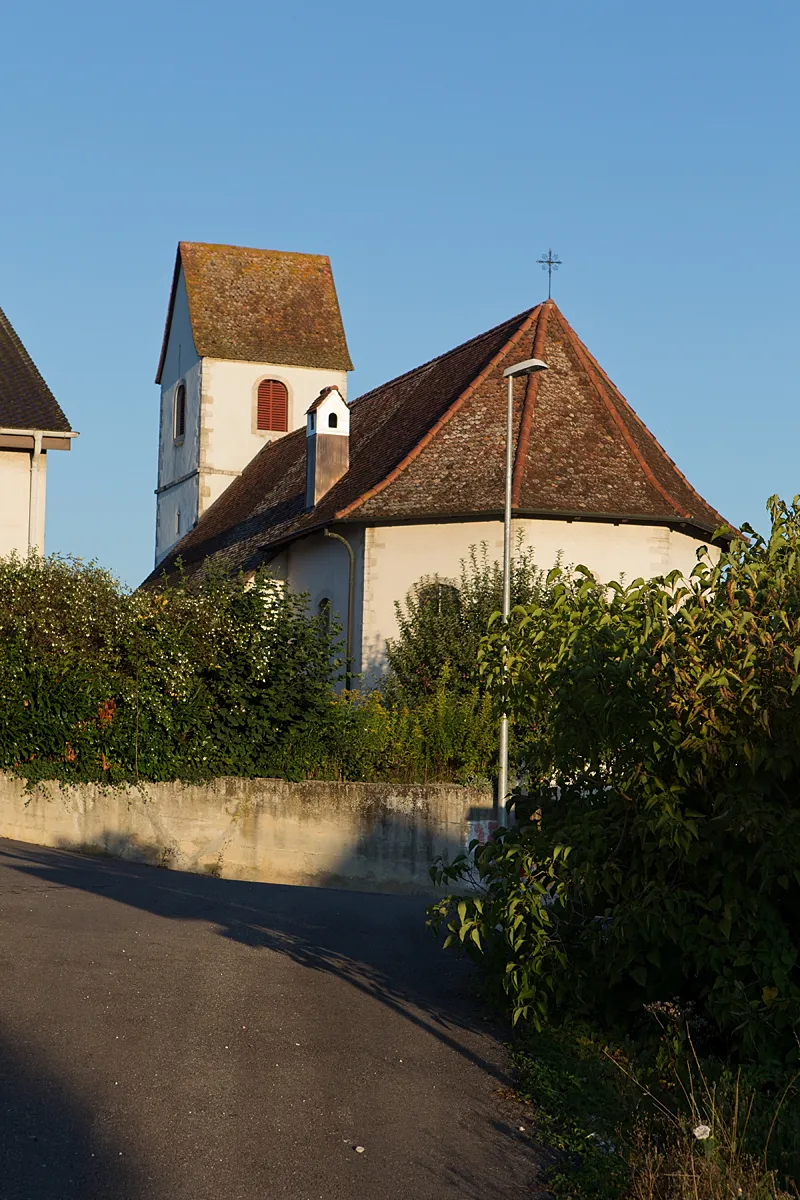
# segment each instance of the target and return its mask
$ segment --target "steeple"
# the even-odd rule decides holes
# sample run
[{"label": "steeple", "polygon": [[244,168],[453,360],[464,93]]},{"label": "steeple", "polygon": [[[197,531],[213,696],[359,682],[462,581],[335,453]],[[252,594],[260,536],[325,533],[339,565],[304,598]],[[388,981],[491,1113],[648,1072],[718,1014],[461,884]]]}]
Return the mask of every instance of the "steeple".
[{"label": "steeple", "polygon": [[266,444],[302,427],[308,406],[323,385],[334,385],[346,396],[348,370],[352,369],[329,260],[323,256],[185,242],[179,244],[156,383],[162,386],[157,494],[156,563],[178,542]]}]

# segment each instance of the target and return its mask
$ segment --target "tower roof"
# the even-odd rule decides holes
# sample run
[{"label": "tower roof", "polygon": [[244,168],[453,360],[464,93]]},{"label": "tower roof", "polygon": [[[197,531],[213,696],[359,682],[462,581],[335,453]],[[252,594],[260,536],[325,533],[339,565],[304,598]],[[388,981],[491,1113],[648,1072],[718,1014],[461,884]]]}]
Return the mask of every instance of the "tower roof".
[{"label": "tower roof", "polygon": [[188,570],[212,556],[234,569],[252,567],[278,545],[340,520],[376,523],[496,517],[502,513],[504,498],[506,390],[503,369],[531,357],[543,359],[550,368],[515,384],[513,507],[516,516],[603,520],[668,525],[709,538],[727,522],[699,496],[582,343],[553,301],[547,301],[351,402],[350,469],[312,511],[304,510],[305,435],[299,430],[265,447],[177,546],[159,571],[181,557]]},{"label": "tower roof", "polygon": [[48,386],[39,372],[4,312],[0,308],[0,427],[8,429],[27,429],[67,433],[71,432],[71,426]]},{"label": "tower roof", "polygon": [[343,370],[352,370],[329,258],[323,256],[202,243],[180,242],[178,247],[169,305],[156,381],[160,383],[180,272],[182,267],[186,286],[192,332],[197,354],[202,357]]}]

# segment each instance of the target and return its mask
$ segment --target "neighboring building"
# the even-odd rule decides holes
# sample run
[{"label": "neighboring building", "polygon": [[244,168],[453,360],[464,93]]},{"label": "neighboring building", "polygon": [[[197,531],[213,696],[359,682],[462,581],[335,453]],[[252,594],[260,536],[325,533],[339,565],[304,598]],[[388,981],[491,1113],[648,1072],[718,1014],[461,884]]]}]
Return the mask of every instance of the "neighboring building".
[{"label": "neighboring building", "polygon": [[226,246],[181,242],[178,248],[161,355],[156,378],[161,390],[155,562],[159,562],[226,489],[263,446],[304,425],[306,410],[324,385],[335,384],[346,397],[347,371],[352,369],[328,257]]},{"label": "neighboring building", "polygon": [[23,556],[33,552],[44,553],[47,452],[53,450],[70,450],[72,438],[77,436],[3,311],[0,308],[0,558],[15,552]]},{"label": "neighboring building", "polygon": [[397,632],[395,605],[423,575],[456,578],[470,545],[486,542],[493,557],[502,557],[506,399],[505,367],[533,357],[544,359],[550,370],[515,381],[513,519],[542,567],[549,568],[561,553],[566,564],[587,564],[601,579],[648,577],[678,568],[688,573],[696,563],[696,552],[725,521],[698,495],[599,366],[552,301],[547,301],[345,405],[338,380],[329,371],[324,394],[308,414],[306,426],[263,448],[162,565],[171,571],[178,555],[190,575],[211,561],[247,573],[266,563],[296,591],[308,592],[314,609],[332,608],[345,626],[348,612],[348,553],[327,531],[346,537],[354,556],[352,645],[355,668],[370,682],[383,668],[386,640]]}]

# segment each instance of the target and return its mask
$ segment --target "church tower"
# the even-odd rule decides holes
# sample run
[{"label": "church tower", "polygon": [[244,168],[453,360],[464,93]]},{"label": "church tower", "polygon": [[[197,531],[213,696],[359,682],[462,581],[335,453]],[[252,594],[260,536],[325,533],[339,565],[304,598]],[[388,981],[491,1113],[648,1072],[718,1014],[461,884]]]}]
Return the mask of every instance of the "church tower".
[{"label": "church tower", "polygon": [[347,372],[352,369],[329,259],[323,256],[184,242],[178,248],[156,384],[161,386],[155,561],[157,565],[265,444],[306,425],[306,412],[323,388],[335,387],[346,401]]}]

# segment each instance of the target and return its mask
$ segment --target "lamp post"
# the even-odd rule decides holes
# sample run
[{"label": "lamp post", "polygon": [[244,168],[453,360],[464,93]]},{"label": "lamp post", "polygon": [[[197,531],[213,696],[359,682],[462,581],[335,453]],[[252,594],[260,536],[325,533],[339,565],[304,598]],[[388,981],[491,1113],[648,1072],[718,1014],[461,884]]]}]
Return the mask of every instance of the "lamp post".
[{"label": "lamp post", "polygon": [[[503,373],[508,382],[507,399],[505,478],[503,574],[502,617],[505,626],[510,613],[511,573],[511,520],[513,453],[513,383],[515,378],[529,375],[547,369],[547,364],[538,359],[533,358],[507,368]],[[498,817],[508,791],[508,715],[504,712],[501,718],[499,745],[499,760],[497,797]]]}]

